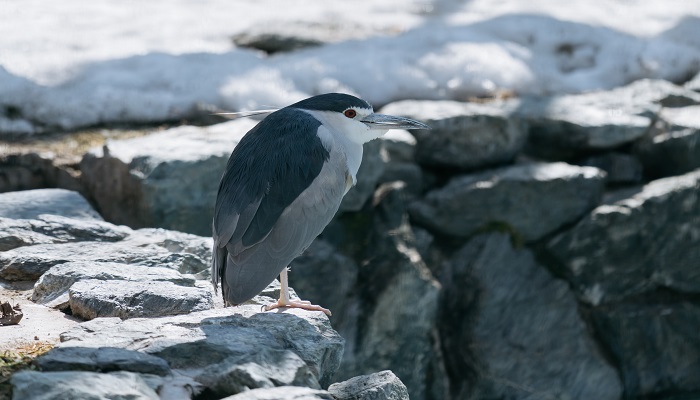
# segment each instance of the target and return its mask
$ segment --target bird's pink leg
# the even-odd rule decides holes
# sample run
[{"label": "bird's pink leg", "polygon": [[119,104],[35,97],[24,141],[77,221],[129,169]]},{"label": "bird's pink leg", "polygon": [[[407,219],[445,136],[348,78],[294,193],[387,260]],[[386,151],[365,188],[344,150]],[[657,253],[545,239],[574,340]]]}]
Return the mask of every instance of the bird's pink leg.
[{"label": "bird's pink leg", "polygon": [[320,311],[331,317],[331,311],[320,306],[311,304],[309,301],[299,300],[290,300],[288,282],[288,267],[285,267],[280,274],[280,280],[281,286],[280,293],[280,297],[277,303],[269,305],[263,308],[268,311],[278,308],[299,308],[314,311]]}]

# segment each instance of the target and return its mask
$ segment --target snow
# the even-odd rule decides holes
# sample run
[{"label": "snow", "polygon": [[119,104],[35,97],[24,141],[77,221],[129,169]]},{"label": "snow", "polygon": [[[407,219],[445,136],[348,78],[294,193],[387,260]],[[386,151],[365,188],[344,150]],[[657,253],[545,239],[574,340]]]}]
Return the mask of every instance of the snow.
[{"label": "snow", "polygon": [[[661,78],[681,83],[700,71],[700,0],[673,2],[646,0],[557,1],[533,0],[458,0],[321,2],[314,0],[285,0],[283,8],[278,0],[257,0],[253,2],[214,0],[155,0],[147,2],[106,0],[46,2],[41,0],[9,1],[0,1],[0,133],[28,134],[57,128],[70,130],[103,123],[146,123],[187,118],[209,106],[232,110],[279,107],[314,94],[336,91],[356,94],[379,106],[401,99],[461,99],[504,92],[536,95],[580,92],[618,87],[640,78]],[[273,56],[234,46],[232,35],[277,21],[329,22],[354,25],[376,34],[366,39],[354,40]]]}]

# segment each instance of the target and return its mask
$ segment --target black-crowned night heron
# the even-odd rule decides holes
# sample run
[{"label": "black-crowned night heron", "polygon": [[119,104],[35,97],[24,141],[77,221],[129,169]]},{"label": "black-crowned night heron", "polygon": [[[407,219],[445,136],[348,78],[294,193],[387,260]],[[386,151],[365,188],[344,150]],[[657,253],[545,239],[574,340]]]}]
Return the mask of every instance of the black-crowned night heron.
[{"label": "black-crowned night heron", "polygon": [[330,93],[311,97],[271,113],[246,134],[232,152],[221,180],[216,201],[213,228],[214,243],[211,275],[215,290],[220,280],[224,302],[230,305],[242,304],[259,293],[279,275],[281,284],[281,292],[278,302],[265,308],[293,307],[321,311],[329,315],[331,311],[306,301],[293,301],[289,298],[287,268],[291,261],[302,253],[322,231],[336,213],[344,196],[356,182],[356,176],[363,156],[363,143],[380,137],[390,129],[430,129],[425,124],[406,118],[376,114],[368,102],[347,94]]}]

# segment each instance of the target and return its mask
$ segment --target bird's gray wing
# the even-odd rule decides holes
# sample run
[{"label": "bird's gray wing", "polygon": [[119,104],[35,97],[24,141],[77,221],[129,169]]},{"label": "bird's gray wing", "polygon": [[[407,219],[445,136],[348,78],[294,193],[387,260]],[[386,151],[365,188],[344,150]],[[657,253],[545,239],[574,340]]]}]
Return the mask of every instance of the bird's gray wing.
[{"label": "bird's gray wing", "polygon": [[220,182],[214,213],[213,226],[214,248],[212,267],[212,279],[216,286],[223,271],[227,254],[231,252],[234,256],[264,239],[269,233],[281,214],[311,183],[321,170],[329,154],[317,134],[320,122],[307,113],[295,109],[285,108],[268,116],[246,134],[233,151]]}]

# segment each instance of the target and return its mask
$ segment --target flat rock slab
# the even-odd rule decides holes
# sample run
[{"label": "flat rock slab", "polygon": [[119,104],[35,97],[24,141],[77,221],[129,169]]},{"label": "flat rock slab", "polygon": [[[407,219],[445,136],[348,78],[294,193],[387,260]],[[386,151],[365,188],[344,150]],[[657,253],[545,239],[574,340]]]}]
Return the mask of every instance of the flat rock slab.
[{"label": "flat rock slab", "polygon": [[482,104],[451,101],[399,101],[381,108],[381,113],[410,117],[424,122],[432,128],[428,131],[416,130],[410,132],[416,137],[415,158],[418,163],[426,166],[451,169],[468,170],[510,162],[522,148],[526,140],[528,129],[524,119],[512,114],[519,104],[515,101],[499,102]]},{"label": "flat rock slab", "polygon": [[0,217],[16,219],[35,219],[43,214],[50,214],[83,220],[92,220],[102,221],[102,218],[79,193],[72,191],[61,189],[37,189],[23,191],[0,193]]},{"label": "flat rock slab", "polygon": [[210,309],[214,306],[211,289],[181,286],[165,281],[147,281],[143,282],[110,280],[82,280],[75,283],[70,287],[68,304],[73,315],[86,320],[102,317],[118,317],[122,319],[140,317],[153,317],[183,314]]},{"label": "flat rock slab", "polygon": [[128,227],[115,225],[100,220],[67,218],[63,216],[48,214],[42,214],[33,219],[13,219],[0,217],[0,251],[7,251],[18,247],[39,244],[76,242],[85,241],[101,241],[112,242],[122,240],[131,234],[132,230]]},{"label": "flat rock slab", "polygon": [[[208,388],[230,388],[236,386],[227,379],[241,375],[233,372],[229,374],[223,371],[235,371],[235,359],[242,364],[250,362],[249,356],[257,354],[264,359],[260,363],[270,366],[291,365],[297,362],[283,352],[291,351],[305,363],[312,376],[323,387],[328,386],[339,365],[343,350],[343,340],[331,327],[328,319],[323,313],[294,309],[273,312],[261,313],[259,305],[244,305],[235,307],[197,312],[184,315],[156,318],[136,318],[124,320],[117,318],[99,318],[86,322],[63,334],[60,347],[115,347],[141,351],[166,360],[171,368],[206,384]],[[256,380],[250,379],[237,384],[253,389]],[[211,369],[220,370],[219,379],[212,380]],[[270,382],[272,378],[260,381]],[[260,353],[264,349],[270,353]],[[222,395],[236,394],[231,392]]]},{"label": "flat rock slab", "polygon": [[483,229],[492,228],[502,229],[504,225],[527,241],[534,241],[572,222],[597,205],[601,197],[605,182],[605,173],[596,168],[574,166],[563,163],[537,163],[526,165],[518,165],[454,178],[443,187],[430,192],[422,199],[412,203],[409,209],[411,216],[415,222],[437,233],[453,236],[468,237]]},{"label": "flat rock slab", "polygon": [[22,371],[13,375],[11,381],[13,388],[13,399],[74,399],[78,400],[99,399],[160,400],[159,396],[155,390],[151,388],[139,374],[128,372],[116,372],[104,374],[93,372],[79,372],[75,371],[55,372]]},{"label": "flat rock slab", "polygon": [[284,386],[282,387],[255,389],[231,396],[227,397],[221,400],[336,400],[328,391],[302,387],[290,386]]},{"label": "flat rock slab", "polygon": [[401,381],[393,372],[386,370],[377,373],[355,377],[343,382],[335,383],[330,386],[328,390],[336,400],[409,400],[409,395],[405,385]]},{"label": "flat rock slab", "polygon": [[656,180],[631,194],[621,193],[620,198],[599,206],[573,227],[550,240],[547,244],[547,251],[563,267],[563,271],[581,300],[593,305],[622,300],[630,296],[664,287],[686,293],[700,293],[700,271],[698,262],[700,255],[700,169],[684,175]]},{"label": "flat rock slab", "polygon": [[447,368],[453,376],[452,398],[502,399],[619,399],[622,393],[622,385],[614,368],[610,366],[588,334],[588,328],[579,314],[576,299],[567,282],[553,277],[546,268],[539,264],[530,250],[514,248],[509,235],[502,233],[492,233],[477,236],[456,252],[450,261],[444,281],[444,297],[447,301],[442,305],[440,320],[441,344],[447,351],[445,355]]},{"label": "flat rock slab", "polygon": [[126,371],[164,376],[171,372],[170,368],[165,360],[139,351],[118,348],[102,347],[95,348],[85,347],[58,347],[35,359],[33,363],[44,372],[67,371],[84,371],[101,372]]}]

